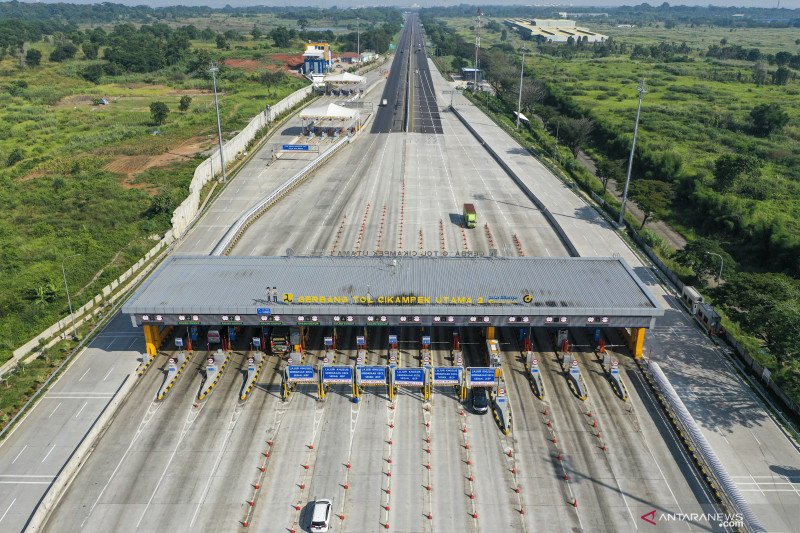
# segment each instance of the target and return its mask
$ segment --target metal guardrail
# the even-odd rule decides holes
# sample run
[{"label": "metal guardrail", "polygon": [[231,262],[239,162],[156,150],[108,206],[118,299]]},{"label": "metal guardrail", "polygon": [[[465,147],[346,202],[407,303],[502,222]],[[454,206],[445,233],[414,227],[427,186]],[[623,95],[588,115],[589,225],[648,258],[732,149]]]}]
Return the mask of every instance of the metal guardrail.
[{"label": "metal guardrail", "polygon": [[353,139],[348,135],[343,138],[326,150],[317,158],[244,213],[231,227],[213,249],[210,255],[215,256],[228,255],[232,249],[244,233],[247,228],[264,213],[287,194],[329,158]]},{"label": "metal guardrail", "polygon": [[760,533],[767,531],[753,511],[715,453],[686,407],[657,363],[651,361],[647,366],[650,373],[679,422],[684,429],[710,471],[721,488],[730,507],[742,517],[747,532]]}]

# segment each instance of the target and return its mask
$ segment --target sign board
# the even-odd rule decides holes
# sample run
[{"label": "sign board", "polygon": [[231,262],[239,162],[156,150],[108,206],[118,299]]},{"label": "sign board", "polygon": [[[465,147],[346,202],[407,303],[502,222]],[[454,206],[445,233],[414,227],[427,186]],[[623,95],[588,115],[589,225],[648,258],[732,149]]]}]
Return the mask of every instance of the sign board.
[{"label": "sign board", "polygon": [[571,375],[576,376],[580,374],[580,370],[579,369],[577,360],[573,360],[571,364],[570,373]]},{"label": "sign board", "polygon": [[433,384],[447,384],[458,385],[460,382],[460,371],[463,369],[453,366],[455,367],[433,367]]},{"label": "sign board", "polygon": [[308,151],[310,150],[310,146],[308,145],[290,144],[283,144],[282,146],[282,150],[287,151]]},{"label": "sign board", "polygon": [[600,342],[601,334],[600,328],[595,328],[594,335],[594,340],[595,344],[599,343]]},{"label": "sign board", "polygon": [[356,342],[357,346],[363,346],[366,344],[364,336],[357,336],[356,338]]},{"label": "sign board", "polygon": [[184,344],[183,338],[179,337],[176,337],[175,340],[175,346],[179,348],[181,348],[185,345]]},{"label": "sign board", "polygon": [[261,338],[259,337],[253,337],[252,339],[252,343],[253,347],[257,349],[261,347]]},{"label": "sign board", "polygon": [[428,345],[428,347],[431,343],[431,337],[429,336],[423,336],[422,339],[422,344],[424,345]]},{"label": "sign board", "polygon": [[386,366],[360,366],[358,368],[360,383],[363,385],[382,385],[386,384]]},{"label": "sign board", "polygon": [[397,335],[389,335],[389,344],[391,345],[398,344],[398,339]]},{"label": "sign board", "polygon": [[271,314],[271,309],[269,308],[257,308],[257,314],[260,315],[267,315]]},{"label": "sign board", "polygon": [[394,372],[395,380],[395,385],[400,386],[423,386],[425,377],[425,369],[421,368],[396,368]]},{"label": "sign board", "polygon": [[493,367],[471,367],[469,370],[469,377],[470,385],[475,386],[494,386],[496,379],[496,369]]},{"label": "sign board", "polygon": [[287,375],[289,383],[311,383],[316,382],[313,366],[299,365],[287,365]]},{"label": "sign board", "polygon": [[327,347],[332,347],[333,345],[333,337],[325,337],[324,340],[324,345]]},{"label": "sign board", "polygon": [[322,366],[322,379],[323,383],[345,383],[347,384],[352,383],[353,376],[352,367],[348,366]]}]

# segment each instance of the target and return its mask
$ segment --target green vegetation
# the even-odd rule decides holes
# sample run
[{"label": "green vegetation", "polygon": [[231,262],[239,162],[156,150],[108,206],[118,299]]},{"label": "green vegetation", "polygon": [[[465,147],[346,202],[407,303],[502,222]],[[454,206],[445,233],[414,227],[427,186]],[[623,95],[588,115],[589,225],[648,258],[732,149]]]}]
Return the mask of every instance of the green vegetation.
[{"label": "green vegetation", "polygon": [[[795,105],[800,91],[800,53],[795,32],[785,27],[800,24],[798,11],[777,10],[786,23],[757,23],[764,10],[744,10],[746,21],[735,27],[717,25],[693,28],[682,17],[686,10],[700,10],[709,20],[721,15],[718,9],[636,7],[636,17],[625,21],[626,8],[609,10],[609,23],[585,25],[613,37],[602,44],[572,43],[559,45],[522,40],[517,34],[486,24],[482,31],[481,67],[497,96],[480,95],[476,100],[501,122],[510,124],[517,107],[521,45],[527,46],[522,112],[533,119],[519,136],[540,157],[554,156],[577,182],[604,200],[611,213],[619,203],[606,192],[603,180],[623,180],[636,112],[638,80],[647,80],[630,195],[646,216],[641,228],[655,219],[663,219],[690,241],[682,251],[672,250],[660,236],[649,230],[640,231],[642,237],[685,282],[701,286],[727,320],[727,328],[795,399],[800,399],[800,178],[800,109]],[[448,72],[473,63],[474,12],[446,19],[432,17],[465,8],[422,11],[437,63]],[[597,167],[598,181],[572,155],[589,152]],[[504,16],[535,16],[528,8],[491,8]],[[715,282],[721,261],[714,253],[725,258],[721,284]],[[617,28],[612,22],[636,24],[641,27]],[[555,136],[569,151],[556,149]]]}]

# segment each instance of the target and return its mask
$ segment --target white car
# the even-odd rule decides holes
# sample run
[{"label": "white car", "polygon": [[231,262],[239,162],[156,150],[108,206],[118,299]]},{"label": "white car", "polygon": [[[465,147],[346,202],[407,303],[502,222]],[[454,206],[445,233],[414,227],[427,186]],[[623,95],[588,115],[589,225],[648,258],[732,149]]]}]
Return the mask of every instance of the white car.
[{"label": "white car", "polygon": [[386,106],[388,105],[388,100],[386,99],[382,99],[381,105],[385,107]]},{"label": "white car", "polygon": [[313,533],[326,533],[329,528],[332,506],[332,499],[317,499],[314,505],[310,530]]}]

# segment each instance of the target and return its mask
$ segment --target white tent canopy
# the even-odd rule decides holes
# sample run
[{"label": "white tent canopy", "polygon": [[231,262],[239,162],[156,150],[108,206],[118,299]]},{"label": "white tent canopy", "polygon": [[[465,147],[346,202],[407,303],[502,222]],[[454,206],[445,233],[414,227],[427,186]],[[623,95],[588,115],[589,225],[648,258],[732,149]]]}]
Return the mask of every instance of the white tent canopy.
[{"label": "white tent canopy", "polygon": [[329,75],[324,78],[324,82],[333,84],[356,85],[365,83],[365,77],[356,75],[348,72],[342,72],[344,73],[333,75]]},{"label": "white tent canopy", "polygon": [[304,120],[313,119],[335,119],[344,120],[357,118],[359,114],[357,110],[349,109],[332,103],[326,104],[326,105],[309,108],[300,113],[300,118]]}]

